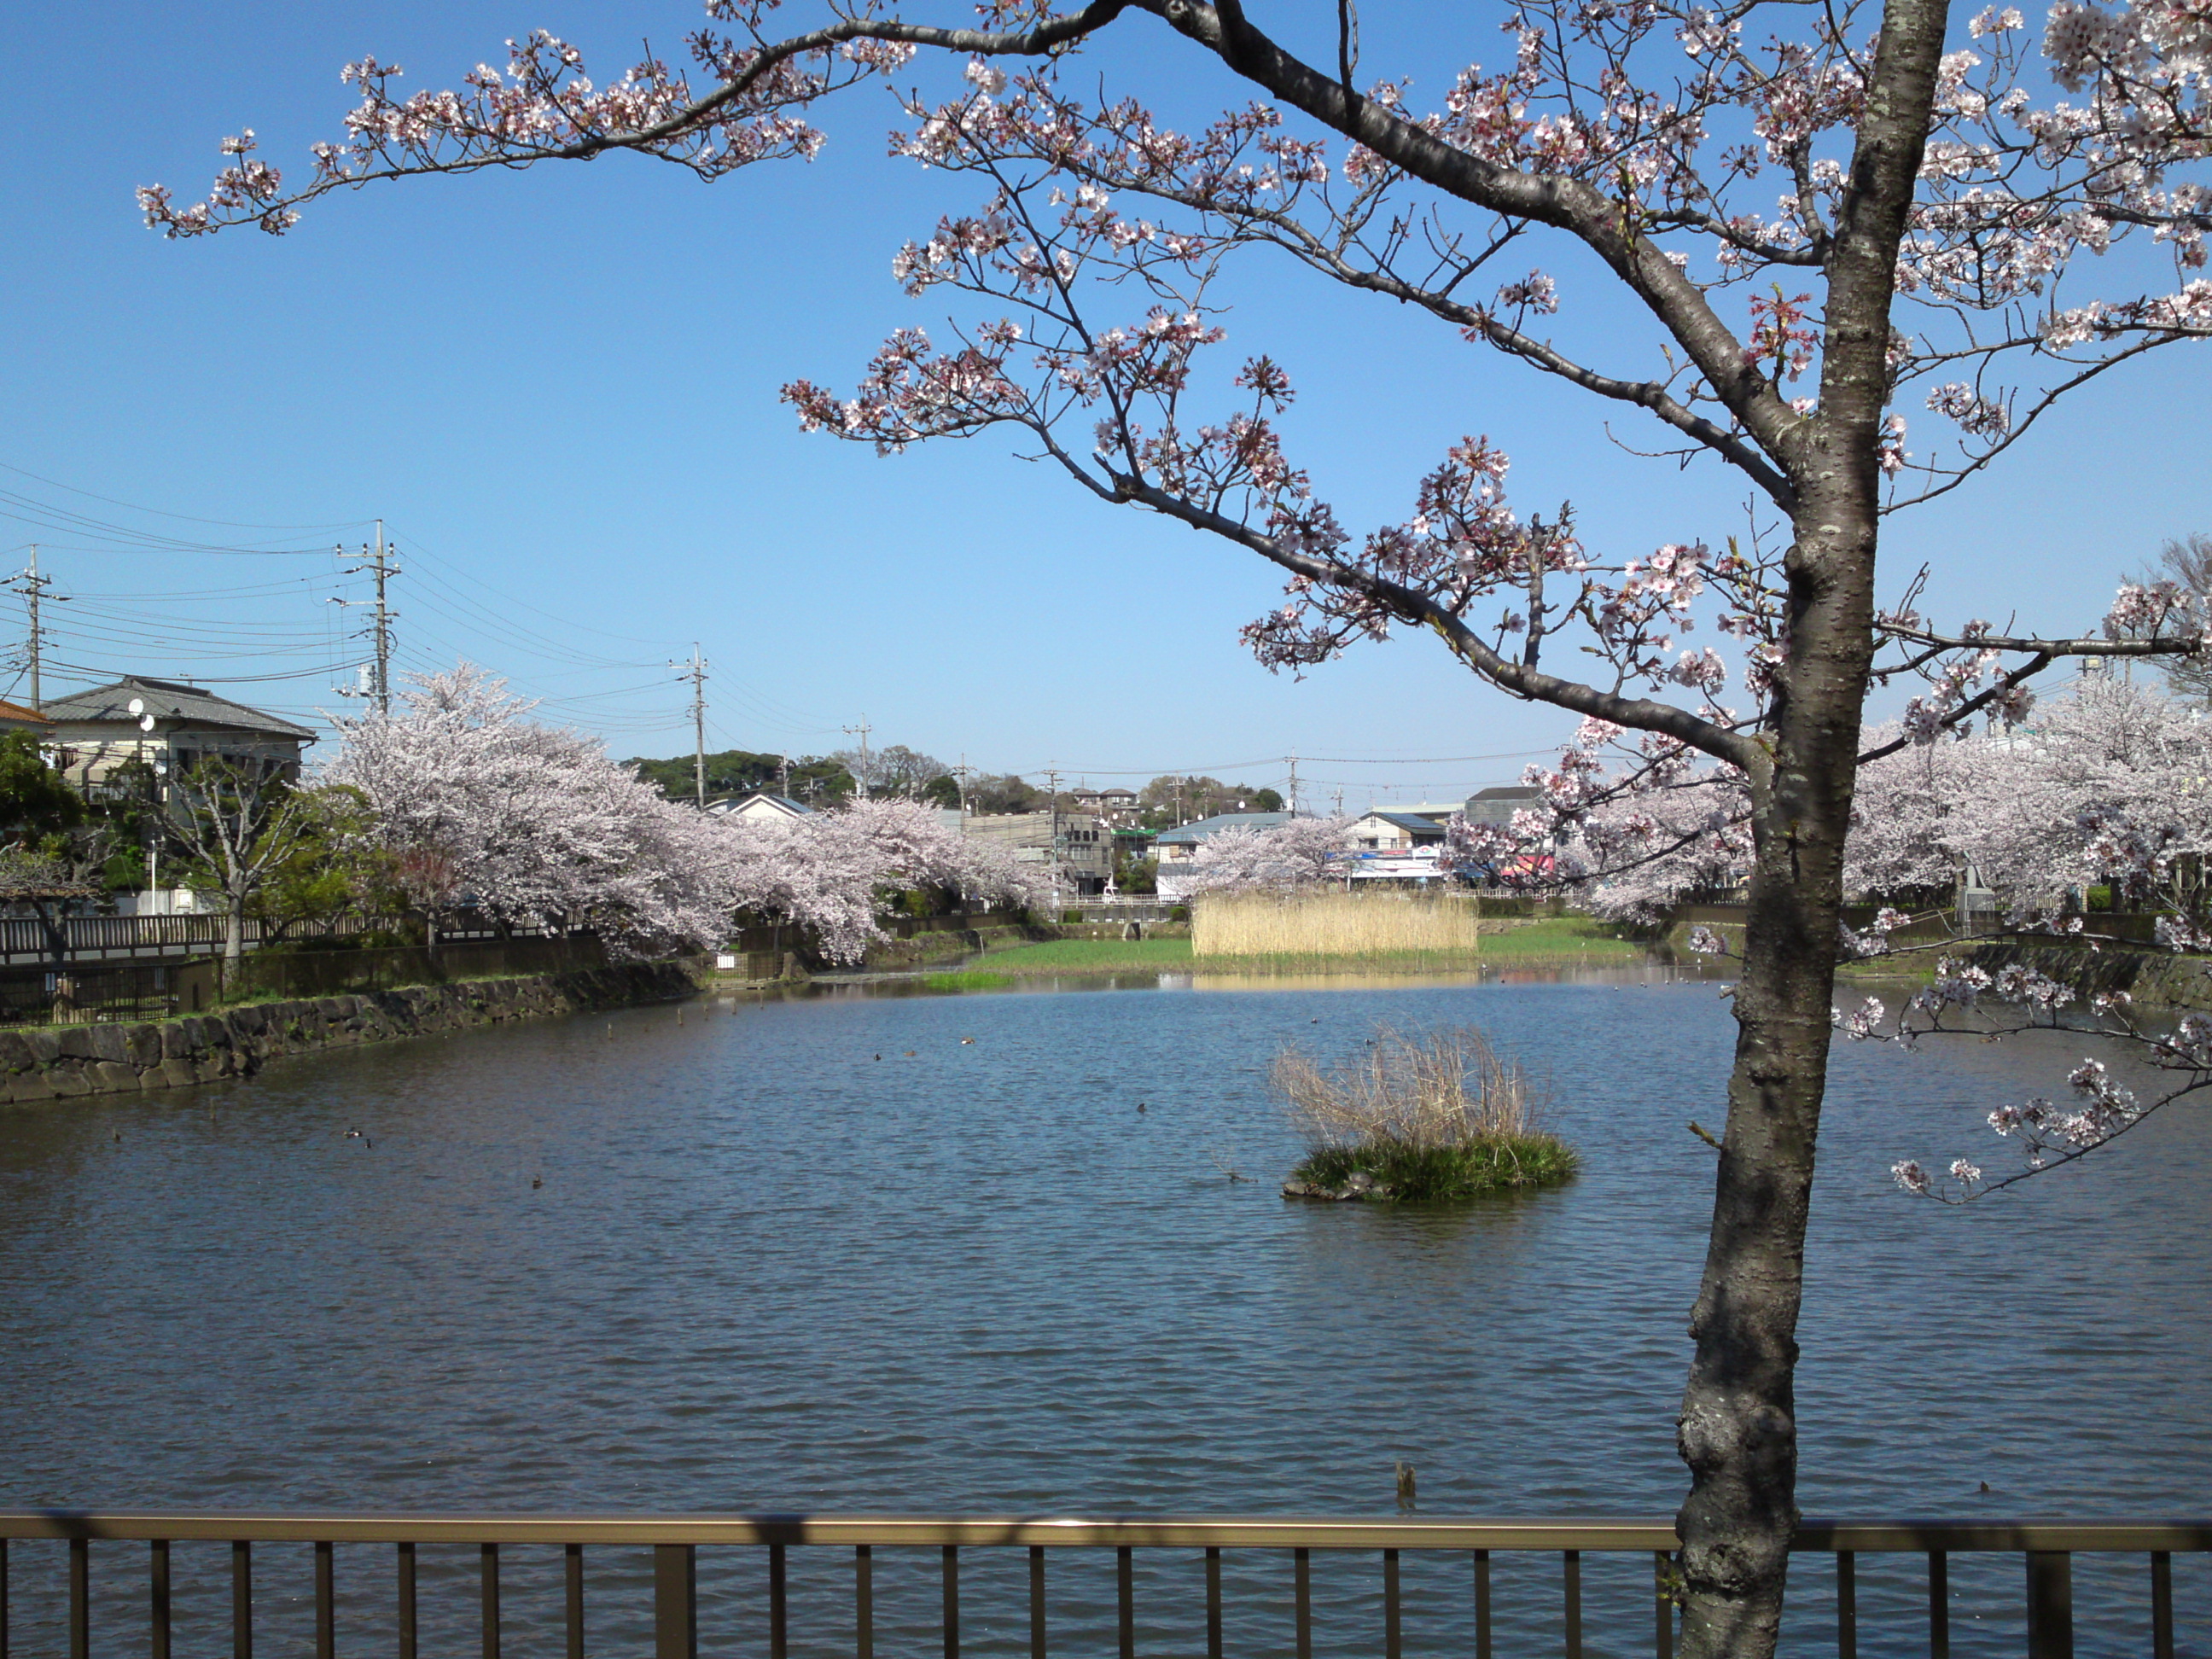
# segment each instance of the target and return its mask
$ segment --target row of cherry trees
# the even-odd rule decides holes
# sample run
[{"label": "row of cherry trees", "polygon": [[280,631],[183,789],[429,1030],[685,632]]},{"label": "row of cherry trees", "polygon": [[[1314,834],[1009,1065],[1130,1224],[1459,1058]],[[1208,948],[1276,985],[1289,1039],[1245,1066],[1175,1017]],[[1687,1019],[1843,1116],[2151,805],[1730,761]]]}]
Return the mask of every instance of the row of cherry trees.
[{"label": "row of cherry trees", "polygon": [[790,922],[808,932],[831,960],[854,961],[884,933],[877,917],[886,889],[937,889],[969,901],[1024,905],[1049,902],[1042,880],[998,848],[945,829],[934,811],[909,799],[871,800],[805,818],[757,823],[716,817],[677,804],[609,758],[598,742],[528,719],[532,705],[479,670],[467,665],[420,678],[390,717],[338,721],[343,750],[321,781],[353,808],[346,838],[376,855],[390,884],[432,928],[464,905],[510,926],[584,920],[620,951],[720,945],[740,913]]},{"label": "row of cherry trees", "polygon": [[[2043,703],[2031,725],[1955,731],[1936,743],[1891,744],[1896,729],[1874,731],[1869,746],[1888,750],[1863,768],[1844,853],[1847,891],[1906,907],[1948,893],[1971,872],[2004,896],[2014,919],[2033,921],[2065,911],[2071,893],[2108,884],[2120,900],[2174,914],[2166,933],[2179,942],[2196,936],[2203,858],[2212,854],[2212,720],[2149,687],[2111,675],[2090,675],[2070,693]],[[1445,861],[1462,870],[1503,869],[1534,884],[1577,890],[1597,915],[1650,925],[1694,895],[1739,885],[1751,862],[1750,801],[1742,773],[1677,753],[1653,757],[1628,787],[1600,753],[1619,733],[1592,721],[1561,767],[1538,770],[1546,799],[1504,826],[1453,824]]]}]

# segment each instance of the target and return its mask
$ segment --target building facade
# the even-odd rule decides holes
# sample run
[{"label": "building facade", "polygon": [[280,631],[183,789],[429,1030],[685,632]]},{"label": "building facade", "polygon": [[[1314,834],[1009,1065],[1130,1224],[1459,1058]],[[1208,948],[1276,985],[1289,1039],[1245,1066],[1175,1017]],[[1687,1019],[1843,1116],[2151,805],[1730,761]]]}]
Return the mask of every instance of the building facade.
[{"label": "building facade", "polygon": [[127,677],[111,684],[47,702],[40,711],[51,725],[50,746],[56,750],[58,770],[88,797],[103,793],[118,769],[141,763],[158,775],[184,772],[204,760],[216,759],[297,782],[304,749],[317,740],[312,729],[181,683]]},{"label": "building facade", "polygon": [[968,816],[962,825],[963,833],[1007,847],[1019,863],[1054,866],[1071,890],[1089,897],[1101,893],[1113,874],[1113,839],[1111,828],[1095,814],[1048,811],[1021,814]]}]

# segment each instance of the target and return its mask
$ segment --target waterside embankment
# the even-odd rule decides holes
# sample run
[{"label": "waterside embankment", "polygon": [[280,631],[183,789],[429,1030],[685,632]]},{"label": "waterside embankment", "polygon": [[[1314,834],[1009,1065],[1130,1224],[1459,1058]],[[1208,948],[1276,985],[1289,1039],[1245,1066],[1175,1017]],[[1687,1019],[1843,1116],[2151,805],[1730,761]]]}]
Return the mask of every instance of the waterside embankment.
[{"label": "waterside embankment", "polygon": [[298,1000],[258,1002],[158,1023],[109,1023],[0,1030],[0,1101],[25,1102],[191,1085],[255,1073],[273,1058],[608,1008],[678,1000],[698,990],[691,972],[681,963],[662,962],[619,964],[543,975],[460,981]]}]

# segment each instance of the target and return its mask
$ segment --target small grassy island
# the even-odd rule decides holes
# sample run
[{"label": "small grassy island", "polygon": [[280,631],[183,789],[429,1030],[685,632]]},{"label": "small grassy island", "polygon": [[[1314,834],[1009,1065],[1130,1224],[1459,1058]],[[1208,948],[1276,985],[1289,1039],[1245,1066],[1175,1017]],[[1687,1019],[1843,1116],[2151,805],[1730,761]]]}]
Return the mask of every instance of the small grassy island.
[{"label": "small grassy island", "polygon": [[1279,1055],[1270,1078],[1310,1150],[1284,1187],[1284,1196],[1344,1201],[1440,1201],[1562,1184],[1577,1172],[1578,1156],[1565,1141],[1539,1126],[1533,1086],[1520,1063],[1500,1055],[1480,1030],[1446,1029],[1417,1038],[1380,1025],[1363,1054],[1327,1071],[1295,1049]]}]

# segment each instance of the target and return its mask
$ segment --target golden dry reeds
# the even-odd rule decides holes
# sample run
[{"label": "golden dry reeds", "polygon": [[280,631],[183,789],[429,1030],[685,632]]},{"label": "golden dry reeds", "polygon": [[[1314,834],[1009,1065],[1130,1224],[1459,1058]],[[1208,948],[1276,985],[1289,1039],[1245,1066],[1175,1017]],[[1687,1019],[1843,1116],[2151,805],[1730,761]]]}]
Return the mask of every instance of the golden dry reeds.
[{"label": "golden dry reeds", "polygon": [[1403,892],[1345,892],[1305,889],[1287,894],[1246,891],[1200,896],[1192,914],[1193,954],[1197,957],[1375,957],[1417,953],[1474,953],[1480,949],[1480,925],[1475,900],[1468,897]]},{"label": "golden dry reeds", "polygon": [[1278,1055],[1270,1079],[1310,1152],[1293,1175],[1293,1186],[1317,1195],[1334,1193],[1363,1176],[1377,1196],[1408,1199],[1456,1198],[1503,1188],[1551,1185],[1572,1177],[1579,1163],[1572,1149],[1539,1125],[1535,1089],[1519,1061],[1500,1054],[1480,1030],[1464,1026],[1412,1036],[1380,1024],[1364,1053],[1326,1071],[1294,1048]]}]

